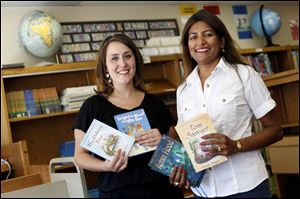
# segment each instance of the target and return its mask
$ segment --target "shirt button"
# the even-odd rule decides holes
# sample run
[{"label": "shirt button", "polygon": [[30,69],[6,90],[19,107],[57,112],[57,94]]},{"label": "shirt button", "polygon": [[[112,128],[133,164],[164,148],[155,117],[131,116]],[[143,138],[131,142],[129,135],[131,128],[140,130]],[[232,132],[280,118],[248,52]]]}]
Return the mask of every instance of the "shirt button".
[{"label": "shirt button", "polygon": [[184,110],[187,111],[187,107],[186,106]]},{"label": "shirt button", "polygon": [[222,102],[225,103],[226,101],[226,99],[222,99]]},{"label": "shirt button", "polygon": [[203,108],[205,108],[205,106],[207,105],[203,104]]},{"label": "shirt button", "polygon": [[206,87],[209,88],[209,84],[206,84]]}]

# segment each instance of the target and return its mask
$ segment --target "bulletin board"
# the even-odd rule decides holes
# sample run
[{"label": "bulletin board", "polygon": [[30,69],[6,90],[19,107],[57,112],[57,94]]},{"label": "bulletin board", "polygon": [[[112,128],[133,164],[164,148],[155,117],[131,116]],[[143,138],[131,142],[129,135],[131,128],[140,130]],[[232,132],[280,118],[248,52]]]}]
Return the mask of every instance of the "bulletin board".
[{"label": "bulletin board", "polygon": [[101,43],[107,36],[112,35],[119,33],[124,34],[128,36],[134,41],[138,48],[143,48],[145,45],[147,40],[152,37],[164,37],[179,36],[179,32],[178,25],[176,19],[165,19],[161,20],[127,20],[121,21],[77,22],[63,22],[61,23],[63,30],[63,42],[57,54],[57,59],[58,63],[67,63],[87,61],[92,61],[96,59]]}]

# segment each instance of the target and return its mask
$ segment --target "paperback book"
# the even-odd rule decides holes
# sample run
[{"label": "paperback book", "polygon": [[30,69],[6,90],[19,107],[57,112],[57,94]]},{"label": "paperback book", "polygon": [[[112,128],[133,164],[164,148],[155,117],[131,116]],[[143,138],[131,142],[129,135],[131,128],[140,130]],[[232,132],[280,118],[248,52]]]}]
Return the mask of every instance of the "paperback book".
[{"label": "paperback book", "polygon": [[[150,129],[151,128],[149,122],[145,113],[144,109],[140,109],[132,111],[116,115],[114,117],[118,130],[134,138],[138,135]],[[152,147],[144,145],[140,145],[139,143],[135,143],[132,148],[129,154],[129,156],[133,156],[152,151],[156,149],[156,147]]]},{"label": "paperback book", "polygon": [[205,170],[196,173],[196,172],[182,144],[176,140],[166,135],[163,135],[160,142],[149,163],[148,164],[151,168],[153,170],[168,176],[170,175],[175,167],[176,165],[178,168],[182,165],[187,174],[187,177],[189,181],[193,187],[198,187],[200,184],[202,180],[205,173]]},{"label": "paperback book", "polygon": [[126,155],[128,155],[130,150],[132,147],[134,143],[134,138],[123,133],[107,125],[102,122],[95,119],[94,119],[87,131],[83,139],[80,144],[80,146],[100,156],[105,159],[110,160],[112,159],[118,149],[120,149],[126,152]]},{"label": "paperback book", "polygon": [[223,155],[218,155],[212,156],[208,153],[201,150],[200,142],[205,141],[201,137],[207,134],[216,133],[215,129],[212,122],[207,113],[203,113],[183,123],[177,125],[175,128],[179,136],[196,172],[198,172],[226,161],[228,158]]}]

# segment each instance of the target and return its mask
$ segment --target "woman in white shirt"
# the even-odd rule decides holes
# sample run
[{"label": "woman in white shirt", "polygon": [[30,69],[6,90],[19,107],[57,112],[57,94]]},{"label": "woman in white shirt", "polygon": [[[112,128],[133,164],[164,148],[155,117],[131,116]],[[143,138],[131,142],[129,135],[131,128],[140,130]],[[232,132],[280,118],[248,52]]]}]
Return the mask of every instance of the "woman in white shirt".
[{"label": "woman in white shirt", "polygon": [[[184,64],[190,69],[189,74],[185,81],[177,90],[177,101],[178,123],[184,122],[206,111],[211,118],[218,133],[201,137],[207,141],[199,143],[203,149],[205,144],[216,146],[205,150],[213,155],[220,154],[228,156],[228,161],[207,169],[201,185],[197,187],[191,187],[195,197],[271,197],[268,181],[268,173],[260,149],[282,139],[282,133],[279,119],[275,110],[276,104],[260,76],[253,68],[244,64],[224,23],[216,16],[204,10],[200,10],[189,18],[184,28],[182,36],[182,44]],[[175,169],[170,178],[170,183],[180,187],[189,185],[185,178],[185,172]],[[264,128],[261,132],[255,134],[251,133],[252,119],[253,114],[261,122]]]}]

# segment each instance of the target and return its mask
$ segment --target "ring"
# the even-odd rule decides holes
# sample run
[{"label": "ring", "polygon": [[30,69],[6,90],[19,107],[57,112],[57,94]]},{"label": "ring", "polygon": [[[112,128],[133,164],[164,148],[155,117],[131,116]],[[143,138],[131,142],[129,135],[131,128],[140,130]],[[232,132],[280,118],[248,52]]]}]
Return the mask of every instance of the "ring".
[{"label": "ring", "polygon": [[218,144],[217,149],[217,151],[220,152],[221,150],[221,148]]},{"label": "ring", "polygon": [[179,182],[176,182],[174,183],[176,187],[177,186],[179,185]]}]

